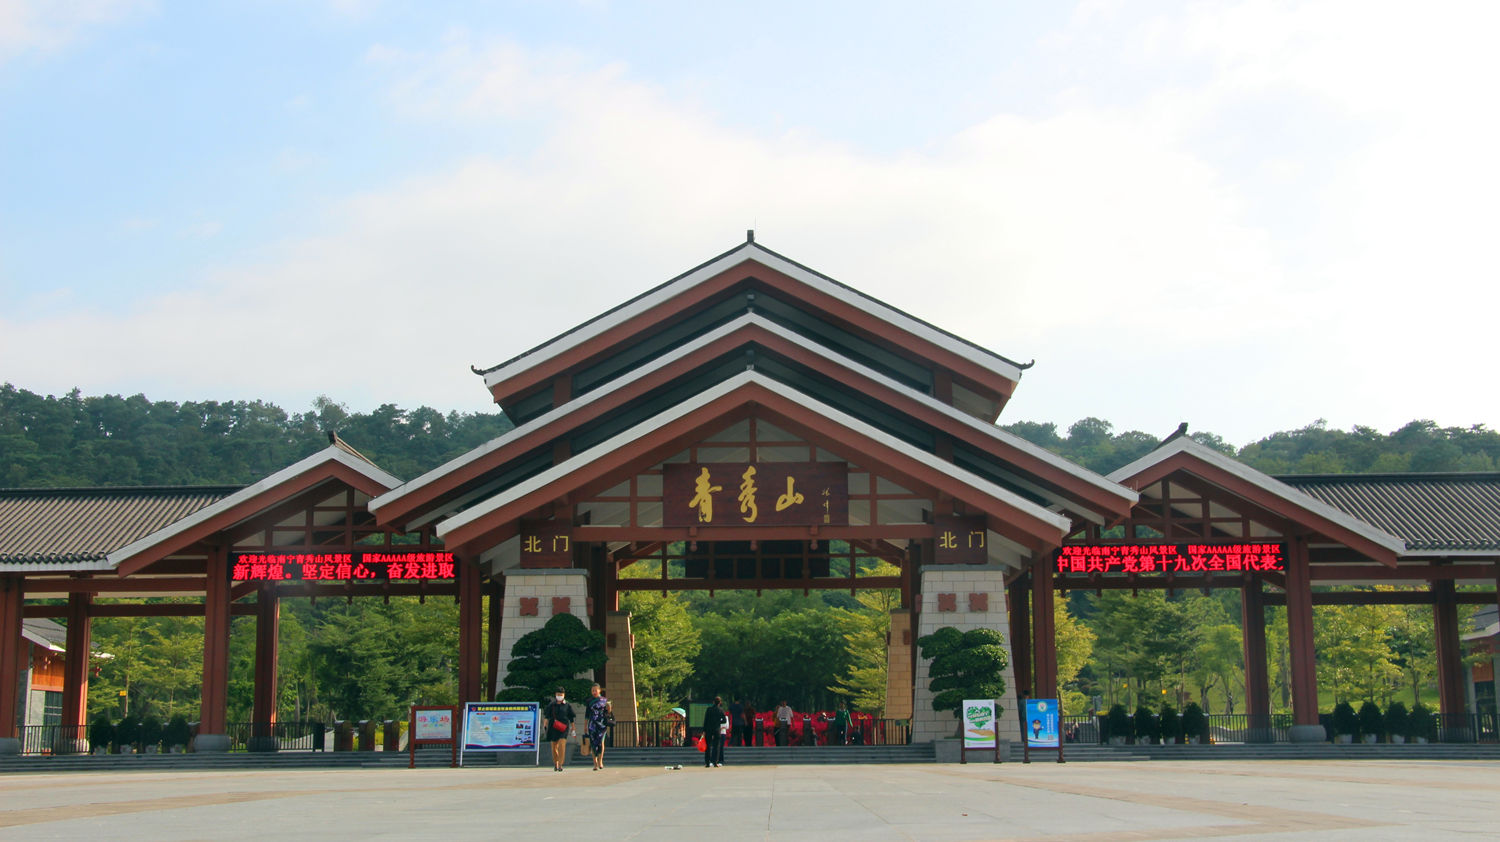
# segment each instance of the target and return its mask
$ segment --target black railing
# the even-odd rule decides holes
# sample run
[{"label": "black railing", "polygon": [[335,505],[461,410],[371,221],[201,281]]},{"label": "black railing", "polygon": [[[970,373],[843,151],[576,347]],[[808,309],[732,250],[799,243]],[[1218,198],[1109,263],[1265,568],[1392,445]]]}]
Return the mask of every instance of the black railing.
[{"label": "black railing", "polygon": [[[692,740],[697,734],[697,728],[690,733],[679,720],[618,720],[606,741],[606,746],[624,748],[645,748],[691,746]],[[846,736],[846,743],[850,745],[889,746],[910,744],[912,731],[909,719],[873,719],[853,722]],[[800,740],[794,732],[790,745],[809,746],[825,746],[835,739],[831,728],[809,740],[816,732],[803,731]],[[757,728],[750,733],[752,741],[751,747],[774,744],[773,732]],[[740,744],[731,737],[730,746],[734,747]]]},{"label": "black railing", "polygon": [[1210,741],[1216,743],[1264,743],[1289,742],[1293,719],[1291,714],[1209,714],[1205,716],[1208,721]]},{"label": "black railing", "polygon": [[86,725],[64,727],[58,724],[22,726],[19,730],[22,755],[60,755],[84,753],[89,750]]},{"label": "black railing", "polygon": [[1103,731],[1100,725],[1100,718],[1089,714],[1082,715],[1063,715],[1061,725],[1062,731],[1061,735],[1065,742],[1079,744],[1099,744],[1103,742]]},{"label": "black railing", "polygon": [[231,751],[321,751],[329,748],[324,723],[318,722],[295,721],[270,723],[231,723],[226,726]]}]

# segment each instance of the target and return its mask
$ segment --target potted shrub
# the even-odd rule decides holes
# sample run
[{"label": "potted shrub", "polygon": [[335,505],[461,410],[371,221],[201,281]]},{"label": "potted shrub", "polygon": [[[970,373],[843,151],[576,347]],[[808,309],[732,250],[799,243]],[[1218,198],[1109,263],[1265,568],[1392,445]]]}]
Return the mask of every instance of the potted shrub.
[{"label": "potted shrub", "polygon": [[99,713],[88,727],[88,738],[92,753],[97,754],[107,753],[115,737],[115,730],[106,713]]},{"label": "potted shrub", "polygon": [[1147,745],[1151,744],[1160,736],[1158,723],[1154,713],[1144,705],[1140,705],[1136,710],[1133,719],[1133,724],[1137,743]]},{"label": "potted shrub", "polygon": [[140,729],[140,741],[144,752],[150,754],[159,752],[163,733],[163,727],[160,719],[153,714],[142,718]]},{"label": "potted shrub", "polygon": [[1175,745],[1182,741],[1183,727],[1181,719],[1176,710],[1170,705],[1164,705],[1160,714],[1158,722],[1161,740],[1163,744]]},{"label": "potted shrub", "polygon": [[1379,707],[1373,701],[1367,701],[1362,704],[1358,714],[1359,727],[1365,744],[1375,744],[1383,731],[1384,721]]},{"label": "potted shrub", "polygon": [[1413,739],[1418,744],[1424,744],[1436,739],[1436,720],[1434,714],[1427,706],[1420,702],[1415,702],[1409,714],[1407,735]]},{"label": "potted shrub", "polygon": [[1393,744],[1400,744],[1404,743],[1408,727],[1409,714],[1405,706],[1401,701],[1395,701],[1390,704],[1384,714],[1384,725],[1388,740]]},{"label": "potted shrub", "polygon": [[1111,706],[1106,716],[1105,720],[1108,742],[1112,745],[1124,745],[1133,735],[1131,719],[1123,704],[1118,703]]},{"label": "potted shrub", "polygon": [[140,724],[139,719],[132,715],[125,715],[115,727],[114,741],[117,753],[127,754],[134,753],[138,741],[140,737]]},{"label": "potted shrub", "polygon": [[1201,708],[1196,702],[1189,702],[1184,708],[1181,719],[1184,736],[1188,744],[1207,744],[1209,740],[1209,730],[1208,721]]},{"label": "potted shrub", "polygon": [[190,727],[184,715],[178,714],[172,717],[163,730],[162,741],[170,753],[184,753],[191,737]]},{"label": "potted shrub", "polygon": [[1349,744],[1359,727],[1359,719],[1352,706],[1347,702],[1339,702],[1334,708],[1332,714],[1332,723],[1336,742],[1340,744]]}]

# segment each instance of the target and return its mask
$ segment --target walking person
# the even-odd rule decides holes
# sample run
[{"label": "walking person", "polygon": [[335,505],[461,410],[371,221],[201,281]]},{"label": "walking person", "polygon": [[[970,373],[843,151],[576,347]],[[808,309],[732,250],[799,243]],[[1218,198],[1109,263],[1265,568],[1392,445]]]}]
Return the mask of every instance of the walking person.
[{"label": "walking person", "polygon": [[722,707],[722,699],[716,696],[712,705],[705,713],[703,724],[706,745],[705,756],[705,767],[720,767],[723,763],[725,732],[728,726],[728,719]]},{"label": "walking person", "polygon": [[590,698],[585,709],[586,727],[586,737],[589,741],[593,762],[593,770],[602,770],[606,738],[609,727],[613,725],[612,706],[599,684],[595,683],[590,687]]},{"label": "walking person", "polygon": [[547,725],[547,739],[551,746],[554,771],[562,772],[566,757],[567,738],[571,735],[575,714],[573,708],[565,701],[565,689],[560,686],[555,689],[553,699],[545,708],[544,715]]},{"label": "walking person", "polygon": [[775,711],[776,722],[775,737],[776,745],[785,746],[789,745],[790,729],[793,716],[793,712],[786,700],[783,700]]},{"label": "walking person", "polygon": [[836,745],[846,745],[850,731],[851,715],[844,702],[839,702],[835,716],[834,731],[834,740]]}]

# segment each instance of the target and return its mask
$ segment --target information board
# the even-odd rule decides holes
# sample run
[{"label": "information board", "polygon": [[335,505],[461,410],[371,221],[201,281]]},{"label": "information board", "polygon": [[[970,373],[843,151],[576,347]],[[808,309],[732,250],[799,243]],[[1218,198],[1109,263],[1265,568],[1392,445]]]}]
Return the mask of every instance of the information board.
[{"label": "information board", "polygon": [[963,718],[963,736],[965,749],[994,749],[998,734],[998,725],[995,714],[995,704],[993,700],[964,700],[962,704]]},{"label": "information board", "polygon": [[415,768],[416,752],[419,746],[446,744],[450,747],[450,764],[455,767],[459,765],[456,729],[457,708],[450,706],[422,706],[412,705],[410,711],[408,726],[408,738],[409,768]]},{"label": "information board", "polygon": [[539,743],[540,705],[535,702],[469,702],[464,705],[462,747],[460,753],[460,766],[466,753],[531,752],[539,759]]},{"label": "information board", "polygon": [[1058,701],[1054,699],[1025,699],[1024,737],[1030,746],[1037,747],[1055,748],[1059,746],[1059,716]]}]

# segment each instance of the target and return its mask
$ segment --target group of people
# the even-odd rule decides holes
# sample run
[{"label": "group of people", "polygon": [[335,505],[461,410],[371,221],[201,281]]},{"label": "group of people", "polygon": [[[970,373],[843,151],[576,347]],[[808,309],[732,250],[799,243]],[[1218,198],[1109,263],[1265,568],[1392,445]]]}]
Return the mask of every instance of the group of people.
[{"label": "group of people", "polygon": [[816,719],[810,714],[797,714],[785,699],[768,715],[757,711],[753,705],[735,699],[726,710],[721,697],[715,697],[712,705],[705,714],[703,725],[704,761],[706,768],[723,766],[725,745],[754,746],[773,739],[776,746],[792,746],[794,738],[801,744],[822,744],[845,745],[853,741],[861,741],[862,731],[856,725],[856,716],[842,702],[832,714],[819,714]]},{"label": "group of people", "polygon": [[[543,717],[546,723],[546,739],[550,742],[554,771],[561,772],[565,764],[568,738],[574,734],[575,712],[572,705],[567,702],[565,688],[558,686],[543,712]],[[593,769],[597,771],[604,768],[604,754],[607,730],[614,725],[612,706],[598,683],[590,686],[590,697],[585,704],[585,738],[589,744],[589,752],[593,760]]]}]

